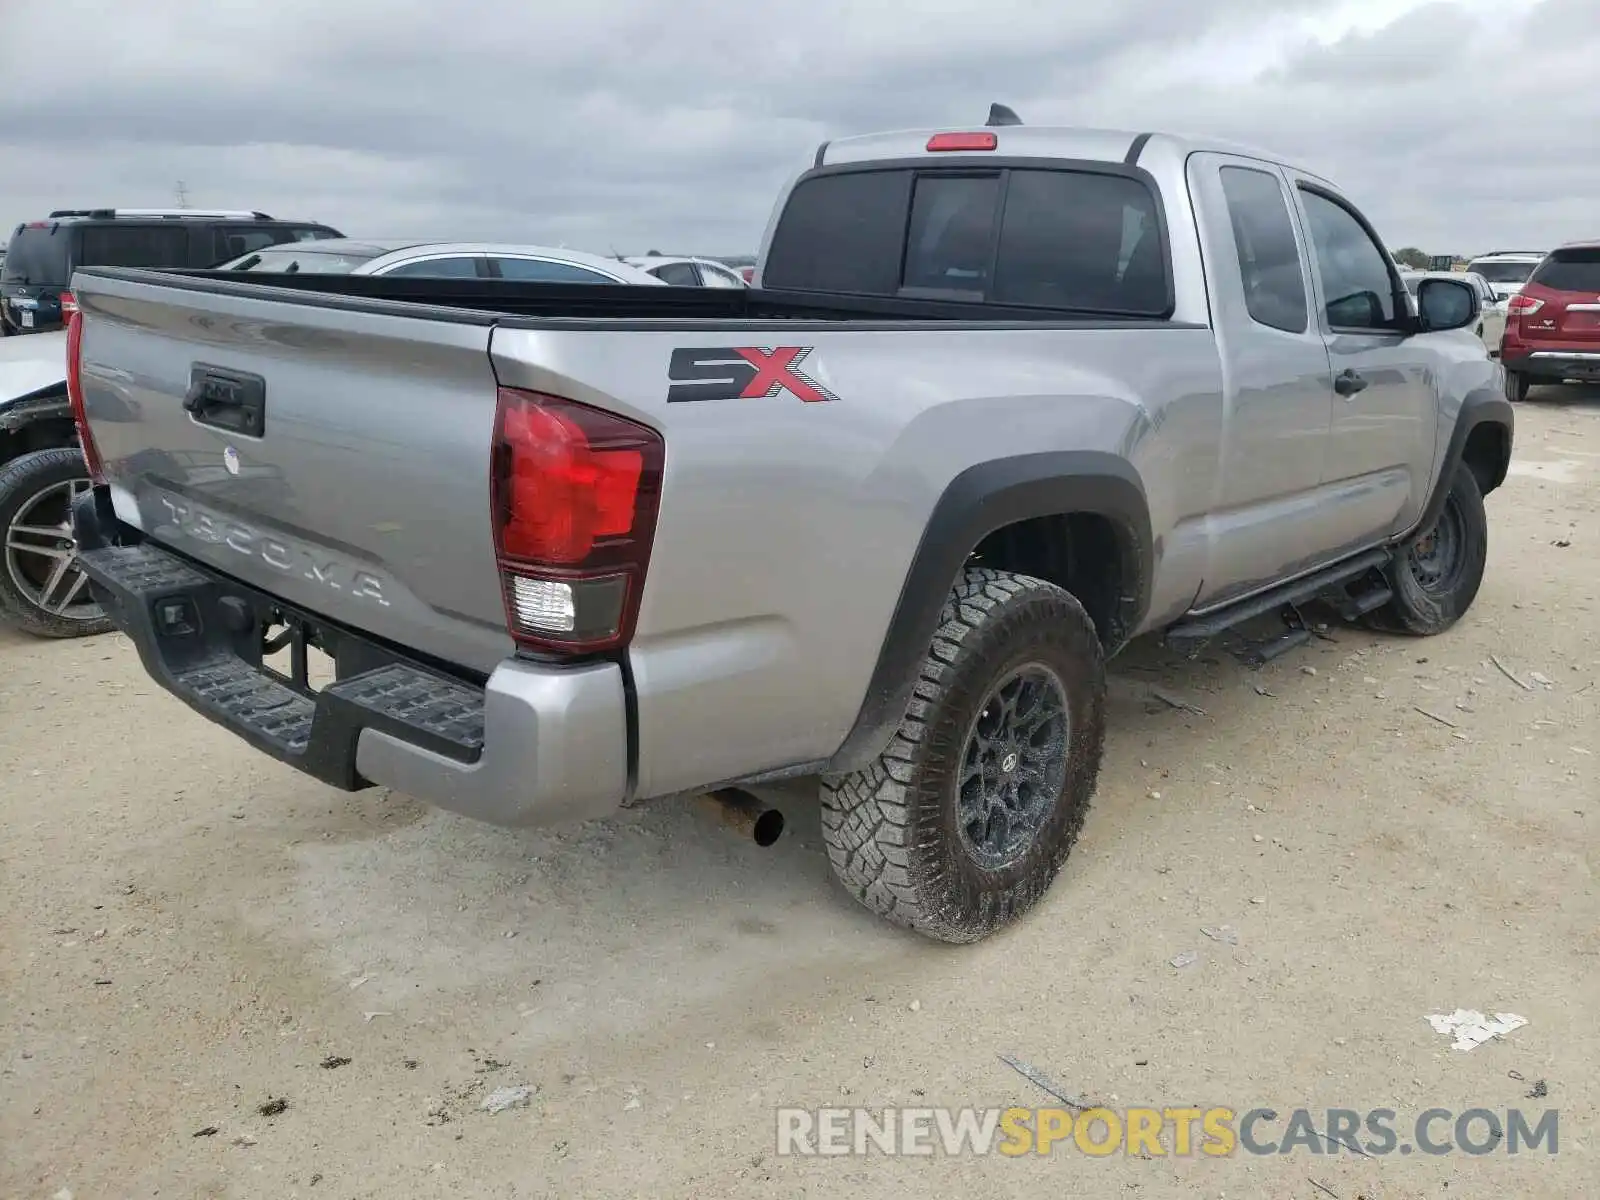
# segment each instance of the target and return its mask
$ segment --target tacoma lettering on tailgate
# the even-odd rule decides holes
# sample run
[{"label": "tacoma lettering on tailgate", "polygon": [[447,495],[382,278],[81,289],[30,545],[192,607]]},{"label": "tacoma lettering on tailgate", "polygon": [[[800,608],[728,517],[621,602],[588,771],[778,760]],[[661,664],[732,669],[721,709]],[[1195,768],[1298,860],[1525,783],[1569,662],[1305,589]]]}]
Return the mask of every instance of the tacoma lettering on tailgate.
[{"label": "tacoma lettering on tailgate", "polygon": [[386,608],[390,603],[383,594],[383,583],[380,578],[331,553],[253,529],[233,517],[210,512],[190,502],[159,494],[158,498],[168,518],[166,527],[193,541],[226,548],[239,554],[258,561],[277,571],[300,577]]}]

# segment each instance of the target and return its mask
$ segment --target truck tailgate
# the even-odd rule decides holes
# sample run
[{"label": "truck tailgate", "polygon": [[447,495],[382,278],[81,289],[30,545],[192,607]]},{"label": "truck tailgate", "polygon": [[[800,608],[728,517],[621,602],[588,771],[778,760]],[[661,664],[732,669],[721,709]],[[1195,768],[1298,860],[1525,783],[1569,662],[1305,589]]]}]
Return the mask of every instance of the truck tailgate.
[{"label": "truck tailgate", "polygon": [[264,288],[251,295],[107,275],[79,274],[83,319],[82,374],[86,413],[120,519],[142,528],[150,538],[315,614],[462,666],[486,671],[511,652],[492,538],[488,485],[497,387],[488,351],[492,319],[486,314],[408,305],[392,313]]}]

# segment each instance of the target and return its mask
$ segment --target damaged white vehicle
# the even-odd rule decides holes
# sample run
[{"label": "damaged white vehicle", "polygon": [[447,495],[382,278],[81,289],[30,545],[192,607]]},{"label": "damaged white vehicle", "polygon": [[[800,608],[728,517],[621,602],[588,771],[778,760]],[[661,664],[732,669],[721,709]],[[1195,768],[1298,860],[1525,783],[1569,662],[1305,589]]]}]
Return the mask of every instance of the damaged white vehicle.
[{"label": "damaged white vehicle", "polygon": [[66,331],[0,339],[0,530],[4,531],[3,557],[0,561],[0,620],[31,634],[50,637],[75,637],[103,632],[110,628],[78,565],[70,518],[71,497],[90,486],[68,399],[66,381]]}]

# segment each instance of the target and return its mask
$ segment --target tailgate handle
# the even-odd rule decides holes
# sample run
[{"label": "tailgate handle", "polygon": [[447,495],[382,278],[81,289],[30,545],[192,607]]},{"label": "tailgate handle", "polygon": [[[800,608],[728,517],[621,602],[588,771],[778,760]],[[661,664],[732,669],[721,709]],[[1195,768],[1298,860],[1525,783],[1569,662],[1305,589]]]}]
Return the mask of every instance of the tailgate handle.
[{"label": "tailgate handle", "polygon": [[197,363],[192,365],[189,387],[183,399],[183,407],[197,423],[229,432],[258,438],[264,435],[266,389],[265,380],[258,375]]}]

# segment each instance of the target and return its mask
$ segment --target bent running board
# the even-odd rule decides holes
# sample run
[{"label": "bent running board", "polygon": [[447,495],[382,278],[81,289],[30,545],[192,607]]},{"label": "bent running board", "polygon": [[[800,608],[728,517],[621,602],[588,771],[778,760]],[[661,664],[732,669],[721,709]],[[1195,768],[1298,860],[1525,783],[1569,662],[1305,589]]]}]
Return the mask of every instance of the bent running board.
[{"label": "bent running board", "polygon": [[1286,605],[1302,603],[1348,583],[1375,569],[1380,569],[1388,565],[1392,556],[1389,549],[1374,549],[1224,606],[1216,610],[1182,620],[1167,629],[1163,640],[1170,646],[1204,642],[1233,627]]}]

